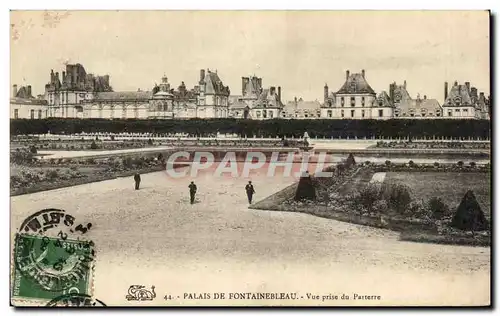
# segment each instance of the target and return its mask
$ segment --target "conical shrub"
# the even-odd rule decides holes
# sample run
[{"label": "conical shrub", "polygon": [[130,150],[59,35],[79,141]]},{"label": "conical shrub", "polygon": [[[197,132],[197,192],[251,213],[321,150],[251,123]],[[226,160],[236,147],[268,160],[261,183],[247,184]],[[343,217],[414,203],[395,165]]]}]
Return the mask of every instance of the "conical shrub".
[{"label": "conical shrub", "polygon": [[309,200],[313,201],[316,200],[316,190],[313,184],[313,182],[311,176],[306,172],[301,176],[296,192],[294,200],[297,201],[305,200]]},{"label": "conical shrub", "polygon": [[450,225],[455,228],[463,230],[472,231],[482,231],[488,229],[488,222],[472,190],[468,190],[457,209],[455,214]]},{"label": "conical shrub", "polygon": [[346,161],[346,165],[349,167],[351,167],[355,165],[356,163],[355,159],[352,153],[350,153]]}]

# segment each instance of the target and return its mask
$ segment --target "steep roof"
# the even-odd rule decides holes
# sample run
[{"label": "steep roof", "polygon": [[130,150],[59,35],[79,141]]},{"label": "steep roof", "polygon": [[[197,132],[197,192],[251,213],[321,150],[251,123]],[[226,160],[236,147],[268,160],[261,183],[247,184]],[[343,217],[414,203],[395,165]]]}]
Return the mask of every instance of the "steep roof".
[{"label": "steep roof", "polygon": [[21,86],[17,92],[17,94],[13,97],[27,99],[32,99],[33,97],[29,88],[25,86]]},{"label": "steep roof", "polygon": [[205,94],[212,95],[210,94],[223,95],[228,95],[230,94],[229,89],[229,87],[224,86],[221,80],[216,72],[212,72],[208,70],[205,75],[205,79],[204,80],[206,84]]},{"label": "steep roof", "polygon": [[110,101],[141,100],[147,100],[151,99],[152,95],[152,91],[122,91],[120,92],[100,92],[96,94],[95,99],[101,101]]},{"label": "steep roof", "polygon": [[394,102],[398,103],[399,102],[405,102],[412,99],[409,93],[404,85],[398,85],[394,84],[394,91],[393,89],[394,97]]},{"label": "steep roof", "polygon": [[370,86],[363,76],[364,75],[357,73],[353,73],[355,74],[350,74],[343,86],[335,94],[375,94],[374,90]]},{"label": "steep roof", "polygon": [[263,89],[262,93],[260,94],[258,99],[254,107],[278,108],[282,108],[283,106],[282,102],[279,99],[279,97],[277,93],[271,94],[271,93],[270,89]]},{"label": "steep roof", "polygon": [[426,98],[422,99],[417,98],[417,99],[408,100],[400,103],[398,104],[397,108],[405,112],[407,111],[414,110],[421,110],[434,111],[441,108],[440,104],[439,104],[438,100],[434,99],[428,99]]},{"label": "steep roof", "polygon": [[445,105],[449,106],[451,105],[452,106],[457,105],[456,100],[460,100],[459,106],[460,105],[472,105],[472,100],[469,89],[468,89],[466,85],[459,85],[456,81],[455,83],[451,88],[447,98],[445,101]]},{"label": "steep roof", "polygon": [[379,93],[375,101],[373,102],[376,102],[376,106],[388,107],[392,107],[394,106],[389,96],[386,91],[381,91],[383,92]]}]

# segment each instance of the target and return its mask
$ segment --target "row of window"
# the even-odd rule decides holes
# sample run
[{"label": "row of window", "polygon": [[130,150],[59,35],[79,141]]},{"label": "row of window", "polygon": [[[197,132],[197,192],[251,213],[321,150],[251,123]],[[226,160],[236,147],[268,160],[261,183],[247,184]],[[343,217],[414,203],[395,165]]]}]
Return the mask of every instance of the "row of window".
[{"label": "row of window", "polygon": [[[354,107],[356,105],[356,101],[355,97],[350,97],[350,103],[351,107]],[[345,98],[343,97],[340,98],[341,107],[344,107],[345,103]],[[361,97],[361,106],[365,106],[365,97]]]},{"label": "row of window", "polygon": [[[14,109],[14,118],[17,119],[19,118],[19,109]],[[35,110],[32,109],[30,112],[30,117],[31,119],[35,119]],[[42,119],[42,110],[38,110],[38,119]]]},{"label": "row of window", "polygon": [[[333,118],[333,114],[332,110],[328,110],[327,113],[327,117],[331,118],[332,116]],[[383,109],[379,109],[378,112],[378,117],[383,117]],[[350,117],[355,117],[355,110],[351,110],[350,113]],[[343,118],[345,117],[345,113],[344,110],[341,110],[341,117]],[[362,110],[361,113],[361,117],[364,118],[365,116],[365,110]]]},{"label": "row of window", "polygon": [[275,112],[271,111],[262,110],[262,114],[261,111],[259,110],[256,111],[256,116],[257,118],[261,118],[261,113],[262,115],[262,118],[268,118],[266,117],[273,118],[274,114],[274,113]]}]

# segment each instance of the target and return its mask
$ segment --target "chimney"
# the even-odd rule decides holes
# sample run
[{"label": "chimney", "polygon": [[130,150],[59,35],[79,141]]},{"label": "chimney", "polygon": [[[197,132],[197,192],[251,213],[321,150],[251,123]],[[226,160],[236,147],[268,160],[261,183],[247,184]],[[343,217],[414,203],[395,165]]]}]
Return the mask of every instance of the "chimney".
[{"label": "chimney", "polygon": [[468,92],[470,92],[470,82],[465,82],[466,87]]},{"label": "chimney", "polygon": [[64,70],[62,73],[62,78],[63,82],[66,82],[66,73]]},{"label": "chimney", "polygon": [[458,82],[456,80],[454,83],[454,86],[457,86],[458,84]]},{"label": "chimney", "polygon": [[31,85],[28,85],[27,88],[27,93],[29,98],[33,97],[32,96],[32,94]]},{"label": "chimney", "polygon": [[282,87],[278,86],[278,99],[281,103],[281,88]]},{"label": "chimney", "polygon": [[445,82],[444,89],[444,101],[445,99],[445,102],[448,97],[448,82]]},{"label": "chimney", "polygon": [[276,88],[273,86],[271,87],[270,88],[270,94],[272,95],[276,94],[275,93]]},{"label": "chimney", "polygon": [[242,96],[245,96],[246,94],[246,87],[249,80],[247,79],[249,78],[243,77],[242,78]]},{"label": "chimney", "polygon": [[427,98],[426,94],[425,96],[424,94],[424,100],[428,99]]},{"label": "chimney", "polygon": [[59,76],[59,72],[56,72],[55,75],[56,81],[59,81],[60,77]]},{"label": "chimney", "polygon": [[348,80],[350,73],[350,71],[348,70],[346,70],[346,80]]},{"label": "chimney", "polygon": [[13,85],[12,94],[13,94],[12,97],[16,97],[17,95],[18,90],[17,89],[17,84],[15,84]]},{"label": "chimney", "polygon": [[405,90],[407,86],[406,80],[404,80],[404,83],[403,86]]},{"label": "chimney", "polygon": [[203,82],[205,77],[205,71],[206,70],[202,69],[200,71],[200,82]]},{"label": "chimney", "polygon": [[477,92],[477,88],[473,87],[471,89],[471,96],[475,98],[476,98],[478,97]]},{"label": "chimney", "polygon": [[296,105],[297,102],[297,97],[294,97],[294,101]]},{"label": "chimney", "polygon": [[327,102],[329,94],[329,89],[326,83],[325,82],[324,91],[324,103],[328,103]]},{"label": "chimney", "polygon": [[394,102],[394,95],[395,83],[391,84],[390,83],[389,92],[389,96],[391,101]]},{"label": "chimney", "polygon": [[362,77],[365,78],[365,71],[363,68],[362,73]]}]

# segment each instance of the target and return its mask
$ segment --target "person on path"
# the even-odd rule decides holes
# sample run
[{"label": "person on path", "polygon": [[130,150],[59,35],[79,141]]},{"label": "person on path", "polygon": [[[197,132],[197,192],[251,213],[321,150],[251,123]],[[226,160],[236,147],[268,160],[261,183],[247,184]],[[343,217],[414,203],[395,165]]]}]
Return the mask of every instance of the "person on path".
[{"label": "person on path", "polygon": [[141,182],[141,178],[139,173],[135,173],[134,176],[135,186],[135,190],[139,190],[140,182]]},{"label": "person on path", "polygon": [[248,199],[249,204],[253,203],[252,202],[252,198],[255,191],[251,181],[249,181],[245,188]]},{"label": "person on path", "polygon": [[196,191],[197,191],[197,187],[194,183],[193,180],[189,186],[188,185],[190,192],[190,203],[193,204],[194,204]]}]

